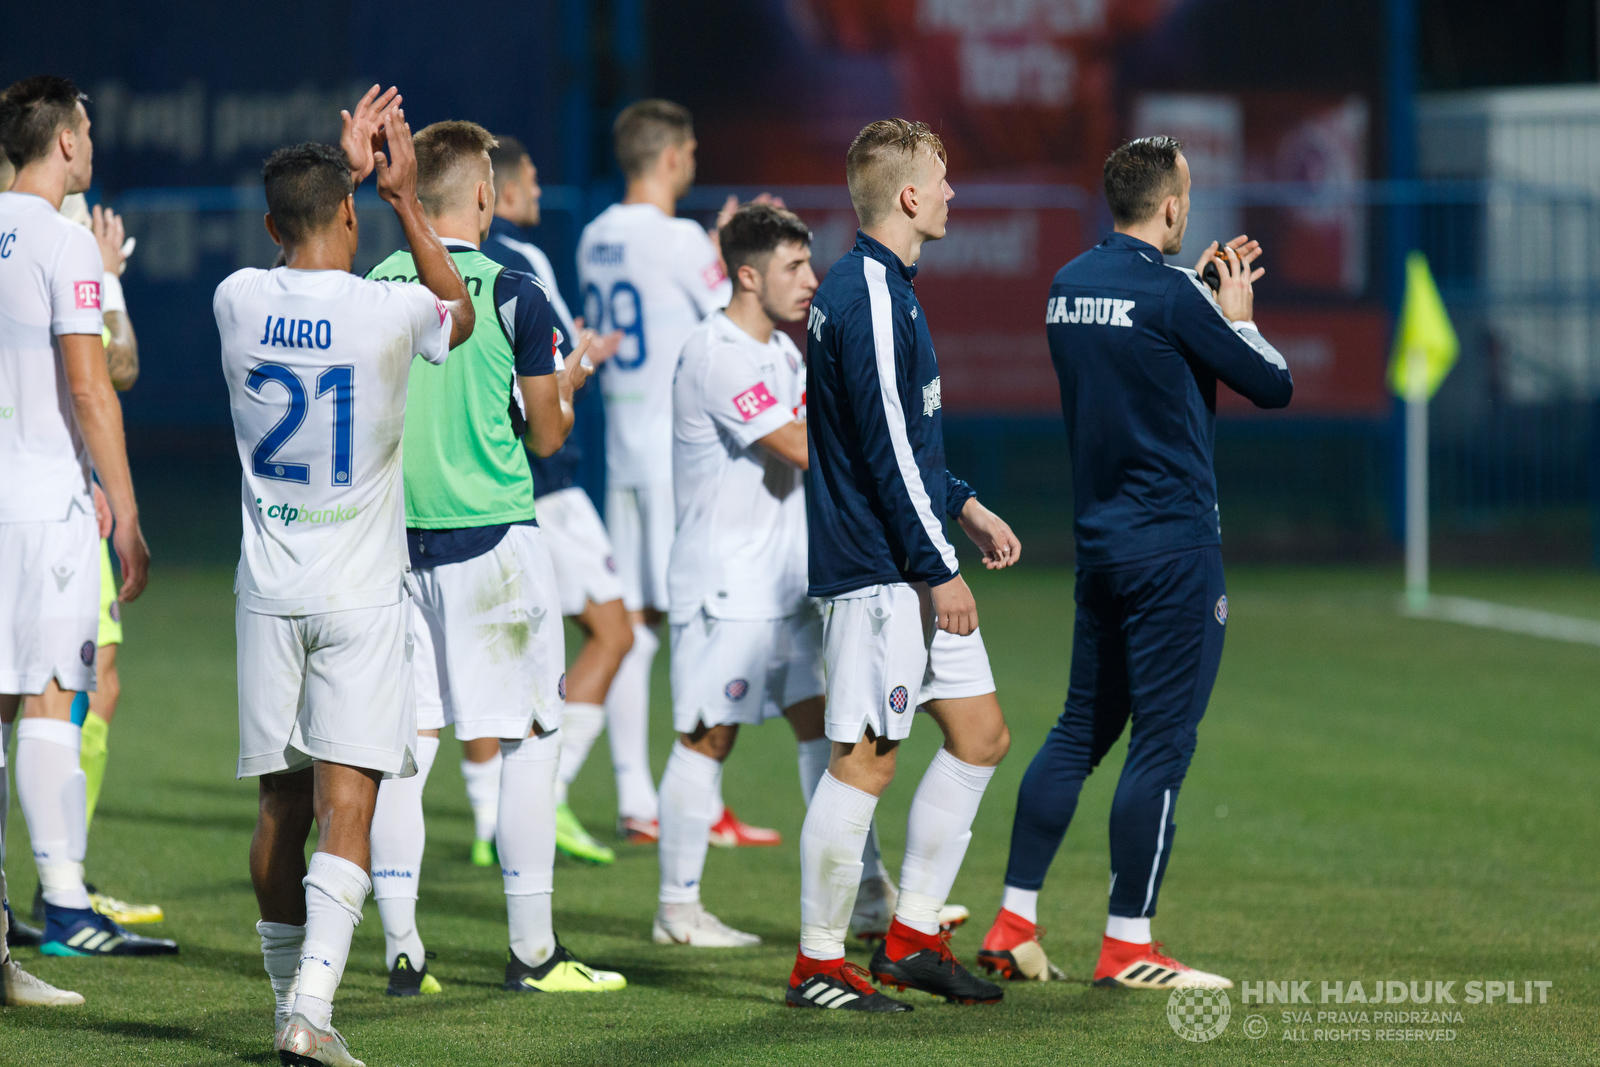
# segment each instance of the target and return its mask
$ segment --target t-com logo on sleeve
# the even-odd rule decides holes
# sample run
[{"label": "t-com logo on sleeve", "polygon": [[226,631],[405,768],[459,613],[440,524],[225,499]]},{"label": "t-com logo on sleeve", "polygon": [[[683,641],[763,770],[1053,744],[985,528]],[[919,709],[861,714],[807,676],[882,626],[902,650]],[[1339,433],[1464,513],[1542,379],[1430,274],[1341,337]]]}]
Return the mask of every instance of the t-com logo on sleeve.
[{"label": "t-com logo on sleeve", "polygon": [[75,304],[77,309],[82,310],[91,309],[96,310],[100,309],[100,281],[80,281],[75,283]]},{"label": "t-com logo on sleeve", "polygon": [[1131,328],[1133,324],[1128,314],[1136,305],[1136,301],[1111,298],[1074,298],[1070,309],[1067,297],[1056,297],[1050,299],[1047,305],[1047,324],[1060,323],[1075,323],[1107,325]]},{"label": "t-com logo on sleeve", "polygon": [[771,407],[775,406],[777,402],[764,383],[759,382],[755,385],[732,398],[732,403],[743,419],[747,422]]}]

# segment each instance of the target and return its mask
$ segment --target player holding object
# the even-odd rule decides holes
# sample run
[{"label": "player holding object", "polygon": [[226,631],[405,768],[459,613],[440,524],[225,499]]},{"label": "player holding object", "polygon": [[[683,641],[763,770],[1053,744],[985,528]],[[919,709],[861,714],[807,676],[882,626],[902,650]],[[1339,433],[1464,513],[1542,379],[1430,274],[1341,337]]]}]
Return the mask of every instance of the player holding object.
[{"label": "player holding object", "polygon": [[[268,231],[285,252],[285,267],[238,270],[218,287],[214,304],[242,471],[243,538],[236,609],[240,727],[239,776],[259,776],[260,806],[249,864],[262,919],[257,928],[277,1004],[276,1048],[283,1063],[359,1064],[331,1023],[332,1005],[369,886],[369,831],[380,778],[416,774],[411,580],[405,547],[401,450],[407,403],[407,369],[416,353],[437,364],[472,334],[475,315],[466,287],[417,202],[415,153],[396,90],[373,87],[344,119],[343,149],[308,143],[276,151],[264,167]],[[359,243],[353,188],[376,168],[378,192],[394,209],[415,256],[422,285],[367,281],[349,273]],[[319,828],[316,849],[307,865],[303,848],[314,817]]]},{"label": "player holding object", "polygon": [[878,981],[967,1003],[998,1001],[1002,990],[969,974],[950,953],[939,917],[963,858],[978,804],[1010,741],[978,631],[977,610],[944,532],[945,518],[958,518],[992,570],[1016,563],[1021,548],[1011,530],[944,468],[939,373],[927,322],[912,285],[922,244],[944,236],[950,197],[942,143],[924,124],[897,119],[873,123],[860,132],[847,154],[848,184],[861,227],[855,247],[830,270],[815,295],[808,325],[810,465],[806,476],[810,593],[822,599],[827,687],[826,735],[833,743],[829,766],[815,792],[802,832],[801,943],[786,999],[793,1006],[900,1012],[911,1007],[877,993],[842,953],[862,865],[862,853],[878,798],[894,776],[897,745],[909,734],[913,709],[923,703],[946,739],[918,788],[910,813],[901,890],[888,936],[872,958],[871,973]]},{"label": "player holding object", "polygon": [[[674,218],[675,205],[693,185],[696,143],[689,111],[665,100],[644,100],[623,109],[614,125],[615,152],[628,182],[623,202],[607,209],[585,228],[579,244],[578,265],[587,321],[595,330],[623,332],[620,348],[604,369],[600,381],[607,414],[607,520],[634,639],[607,694],[606,713],[618,790],[618,832],[627,841],[648,842],[656,839],[658,805],[648,761],[648,709],[651,666],[660,642],[655,630],[668,603],[667,570],[674,533],[671,379],[685,339],[706,315],[727,303],[731,290],[713,238],[696,222]],[[723,843],[774,844],[776,833],[743,826],[723,808],[714,829],[727,831]]]},{"label": "player holding object", "polygon": [[[1188,219],[1190,175],[1178,141],[1154,136],[1124,144],[1104,164],[1104,184],[1117,232],[1061,269],[1051,287],[1046,323],[1072,453],[1078,574],[1071,679],[1063,713],[1029,766],[1019,790],[1002,910],[985,939],[979,962],[1011,978],[1045,978],[1049,970],[1035,928],[1038,893],[1075,809],[1083,782],[1132,720],[1130,741],[1110,817],[1111,885],[1109,912],[1095,983],[1133,988],[1232,987],[1227,978],[1194,970],[1165,955],[1151,937],[1151,922],[1174,840],[1176,804],[1220,663],[1227,617],[1212,450],[1218,381],[1263,408],[1287,406],[1294,388],[1286,363],[1252,323],[1254,264],[1261,247],[1243,236],[1206,250],[1194,271],[1167,266],[1162,256],[1180,253]],[[1223,282],[1215,298],[1196,275],[1215,257]]]},{"label": "player holding object", "polygon": [[757,203],[738,209],[720,231],[723,255],[734,277],[734,294],[726,310],[714,312],[688,337],[673,382],[673,453],[678,535],[673,544],[669,568],[673,709],[678,738],[661,781],[660,904],[653,928],[654,941],[705,947],[742,947],[760,944],[760,937],[729,928],[702,906],[701,883],[723,766],[742,724],[757,724],[780,713],[789,719],[801,743],[823,737],[821,619],[807,596],[805,506],[800,474],[808,465],[802,360],[792,341],[774,326],[804,319],[817,283],[810,265],[810,233],[798,217],[773,205]]},{"label": "player holding object", "polygon": [[[609,536],[587,493],[576,482],[582,452],[571,434],[560,449],[547,458],[527,449],[540,524],[552,556],[563,617],[571,618],[587,637],[569,670],[557,776],[557,849],[584,862],[606,864],[614,861],[615,853],[588,833],[567,803],[567,792],[605,725],[605,700],[614,678],[633,641]],[[522,228],[539,225],[541,192],[535,167],[525,148],[514,137],[497,136],[498,144],[490,153],[494,167],[495,215],[480,250],[509,269],[534,272],[548,295],[562,332],[571,339],[580,332],[559,292],[554,271],[543,251],[527,240]],[[597,367],[614,353],[622,334],[615,332],[590,344],[586,360]],[[480,800],[473,798],[474,814],[481,824]],[[468,761],[475,759],[472,747],[464,746]],[[470,773],[482,777],[481,761]]]},{"label": "player holding object", "polygon": [[43,888],[45,919],[42,952],[73,956],[146,955],[176,952],[174,943],[135,937],[92,909],[81,871],[86,847],[85,777],[79,765],[81,730],[70,721],[74,695],[93,688],[100,586],[99,537],[89,478],[91,464],[99,475],[117,522],[114,542],[124,569],[123,603],[137,598],[146,583],[149,555],[142,536],[125,449],[120,409],[106,368],[101,301],[104,268],[93,235],[58,214],[65,195],[88,188],[92,174],[90,124],[81,95],[67,79],[40,75],[17,83],[0,95],[0,143],[18,171],[11,190],[0,195],[0,316],[13,325],[0,349],[0,404],[17,415],[0,421],[0,465],[10,479],[0,507],[0,723],[17,723],[17,786]]},{"label": "player holding object", "polygon": [[[491,220],[495,198],[489,153],[495,138],[473,122],[431,124],[417,138],[419,197],[467,282],[485,326],[448,366],[412,368],[404,482],[408,544],[419,591],[417,646],[418,725],[435,736],[417,739],[426,764],[437,747],[437,729],[450,722],[462,741],[496,737],[502,752],[496,837],[507,902],[511,946],[503,986],[513,992],[609,991],[626,985],[621,975],[593,970],[578,962],[555,938],[551,912],[555,842],[555,792],[565,668],[564,637],[553,569],[535,514],[533,482],[512,417],[510,389],[515,388],[526,412],[526,441],[543,456],[558,450],[572,426],[571,390],[586,380],[581,343],[566,372],[557,373],[556,356],[565,342],[545,293],[533,275],[506,270],[476,249]],[[425,954],[414,925],[415,888],[423,849],[420,784],[386,781],[373,831],[374,871],[390,959],[392,993],[410,993]],[[417,268],[411,252],[397,252],[374,269],[373,277],[408,278]],[[396,974],[402,954],[408,967]]]}]

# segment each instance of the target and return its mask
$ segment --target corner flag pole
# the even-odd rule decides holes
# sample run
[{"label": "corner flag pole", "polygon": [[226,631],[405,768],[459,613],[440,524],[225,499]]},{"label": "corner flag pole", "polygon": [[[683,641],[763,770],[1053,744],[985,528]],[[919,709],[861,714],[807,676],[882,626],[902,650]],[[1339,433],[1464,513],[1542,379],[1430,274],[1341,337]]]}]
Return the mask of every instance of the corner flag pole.
[{"label": "corner flag pole", "polygon": [[1426,361],[1421,353],[1414,353],[1407,361],[1409,368],[1405,402],[1406,410],[1406,597],[1408,606],[1414,611],[1427,607],[1429,595],[1428,391],[1426,380]]}]

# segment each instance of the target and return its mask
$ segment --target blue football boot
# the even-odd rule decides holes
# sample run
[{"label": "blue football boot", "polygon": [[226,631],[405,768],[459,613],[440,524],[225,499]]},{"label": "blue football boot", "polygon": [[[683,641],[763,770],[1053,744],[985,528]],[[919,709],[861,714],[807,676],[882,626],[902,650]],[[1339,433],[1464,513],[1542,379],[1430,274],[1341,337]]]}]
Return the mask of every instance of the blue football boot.
[{"label": "blue football boot", "polygon": [[39,950],[45,955],[71,957],[139,956],[170,955],[179,953],[179,945],[172,940],[143,937],[126,931],[109,918],[91,909],[72,909],[46,903],[44,940]]}]

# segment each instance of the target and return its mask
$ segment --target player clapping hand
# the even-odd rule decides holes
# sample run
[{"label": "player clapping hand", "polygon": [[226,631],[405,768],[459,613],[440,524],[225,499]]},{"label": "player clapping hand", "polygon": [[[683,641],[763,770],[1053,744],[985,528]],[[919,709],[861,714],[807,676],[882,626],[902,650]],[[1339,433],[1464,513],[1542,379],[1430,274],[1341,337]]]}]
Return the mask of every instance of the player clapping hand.
[{"label": "player clapping hand", "polygon": [[380,95],[380,85],[374,84],[357,104],[354,114],[348,111],[341,111],[342,127],[340,145],[349,161],[354,185],[358,186],[372,172],[374,165],[374,153],[380,143],[378,139],[387,112],[398,107],[403,99],[394,85]]}]

